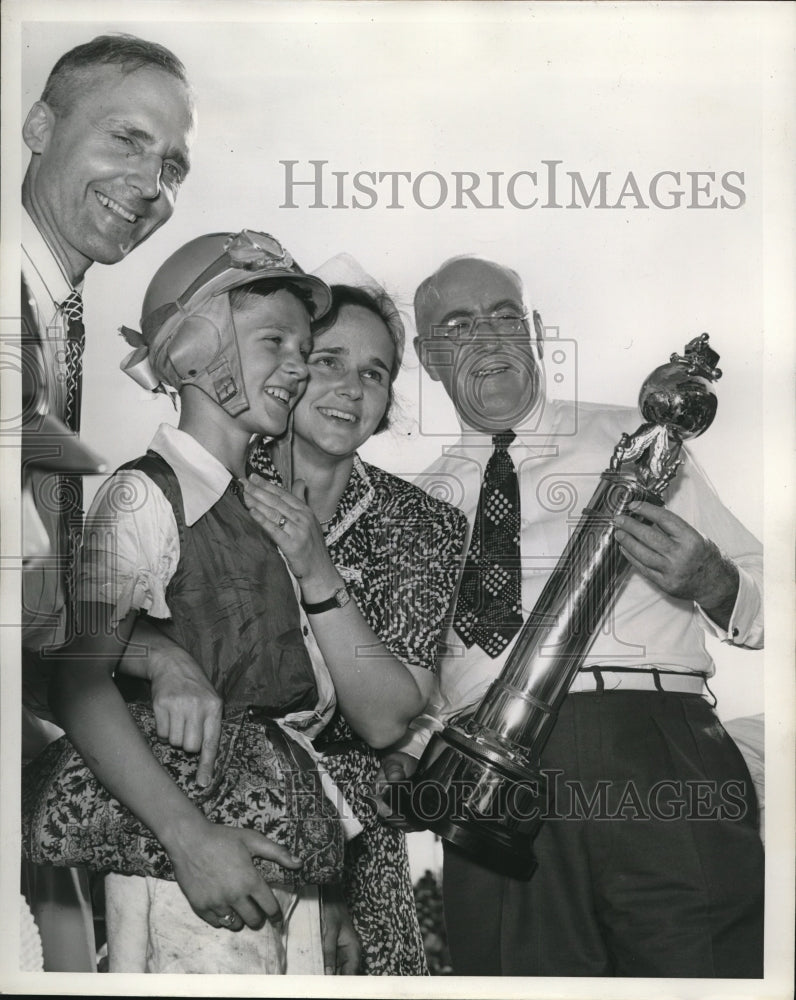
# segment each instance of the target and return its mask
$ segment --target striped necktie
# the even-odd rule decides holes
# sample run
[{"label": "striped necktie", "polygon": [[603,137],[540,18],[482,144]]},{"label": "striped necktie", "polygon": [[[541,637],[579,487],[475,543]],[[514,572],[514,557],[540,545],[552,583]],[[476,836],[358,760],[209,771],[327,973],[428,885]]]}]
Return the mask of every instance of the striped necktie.
[{"label": "striped necktie", "polygon": [[511,430],[493,436],[493,452],[485,469],[470,545],[465,564],[454,617],[454,629],[468,648],[476,643],[492,658],[498,656],[515,636],[522,623],[521,598],[520,519],[520,493],[516,469],[507,449],[516,436]]},{"label": "striped necktie", "polygon": [[81,294],[74,289],[60,307],[66,321],[66,371],[64,421],[67,427],[74,432],[79,432],[80,428],[82,373],[82,361],[85,344],[85,330],[83,322],[83,304]]},{"label": "striped necktie", "polygon": [[[85,330],[83,322],[83,304],[81,294],[74,289],[60,307],[66,321],[66,369],[64,411],[64,423],[71,432],[79,433],[80,427],[82,389],[82,361],[85,344]],[[82,476],[73,474],[61,475],[63,506],[62,512],[63,528],[66,538],[66,564],[64,576],[67,600],[68,632],[73,632],[75,620],[75,577],[83,527],[83,485]]]}]

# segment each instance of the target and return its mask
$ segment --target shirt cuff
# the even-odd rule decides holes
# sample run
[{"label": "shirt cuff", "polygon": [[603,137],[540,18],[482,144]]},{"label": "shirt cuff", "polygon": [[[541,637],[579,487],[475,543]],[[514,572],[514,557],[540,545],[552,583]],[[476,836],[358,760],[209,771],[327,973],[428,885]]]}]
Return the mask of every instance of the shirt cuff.
[{"label": "shirt cuff", "polygon": [[711,630],[721,641],[750,648],[762,648],[764,635],[763,624],[763,611],[762,596],[757,583],[749,572],[736,564],[739,576],[737,598],[726,630],[717,625],[698,604],[697,607],[702,617]]},{"label": "shirt cuff", "polygon": [[398,741],[390,746],[390,752],[402,752],[419,760],[425,749],[434,733],[440,731],[444,728],[443,722],[434,715],[422,714],[414,719],[408,725],[406,734]]}]

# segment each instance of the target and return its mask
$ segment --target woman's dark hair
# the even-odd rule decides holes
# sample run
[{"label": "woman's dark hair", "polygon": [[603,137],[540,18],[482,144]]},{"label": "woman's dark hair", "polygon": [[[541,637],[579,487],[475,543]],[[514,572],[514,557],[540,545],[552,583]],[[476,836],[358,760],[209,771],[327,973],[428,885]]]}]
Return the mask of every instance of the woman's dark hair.
[{"label": "woman's dark hair", "polygon": [[385,291],[342,284],[334,284],[330,286],[332,294],[332,303],[328,312],[312,324],[313,334],[324,333],[338,323],[340,311],[347,306],[358,306],[370,312],[383,322],[394,345],[394,355],[389,377],[388,400],[385,412],[373,434],[377,434],[387,429],[390,422],[390,415],[394,400],[393,383],[399,371],[403,354],[405,335],[404,325],[393,301]]}]

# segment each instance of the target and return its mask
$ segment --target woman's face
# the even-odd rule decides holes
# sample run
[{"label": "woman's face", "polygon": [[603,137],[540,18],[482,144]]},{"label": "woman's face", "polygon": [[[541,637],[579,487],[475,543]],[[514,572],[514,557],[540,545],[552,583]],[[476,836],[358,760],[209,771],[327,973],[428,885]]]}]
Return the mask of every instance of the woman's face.
[{"label": "woman's face", "polygon": [[340,310],[337,321],[333,327],[315,336],[313,350],[308,361],[309,377],[307,388],[295,410],[294,433],[327,454],[343,457],[353,454],[374,432],[386,411],[389,399],[390,374],[394,360],[394,344],[383,321],[364,307],[346,304]]}]

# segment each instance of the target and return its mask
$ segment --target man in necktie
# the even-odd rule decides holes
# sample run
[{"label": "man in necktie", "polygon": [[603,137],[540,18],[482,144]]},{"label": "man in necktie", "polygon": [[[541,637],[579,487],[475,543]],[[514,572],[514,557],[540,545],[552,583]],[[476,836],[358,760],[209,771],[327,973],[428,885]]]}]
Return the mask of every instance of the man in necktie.
[{"label": "man in necktie", "polygon": [[[705,681],[715,667],[702,639],[705,630],[734,645],[762,647],[762,558],[760,545],[719,501],[685,448],[684,463],[662,509],[643,510],[650,523],[618,518],[616,537],[636,571],[618,596],[609,624],[596,638],[565,702],[542,758],[542,767],[562,776],[553,818],[546,818],[534,845],[538,868],[529,882],[498,874],[446,842],[443,881],[447,933],[455,974],[482,975],[755,977],[762,974],[763,867],[754,788],[743,759],[705,699]],[[428,375],[441,383],[457,410],[462,436],[419,479],[425,488],[456,496],[472,525],[470,547],[439,673],[440,701],[410,726],[410,737],[383,764],[388,780],[410,774],[431,733],[455,715],[462,723],[478,704],[509,656],[520,621],[530,613],[620,436],[639,425],[635,409],[548,398],[545,389],[542,322],[524,306],[522,283],[514,270],[476,257],[457,257],[445,263],[419,286],[415,299],[418,355]],[[702,809],[692,797],[694,788],[715,790]],[[739,795],[734,809],[717,799],[730,787]],[[566,344],[551,345],[555,366]]]},{"label": "man in necktie", "polygon": [[469,549],[460,584],[453,628],[468,648],[477,643],[491,658],[499,655],[512,639],[521,625],[520,498],[516,469],[507,449],[516,436],[512,430],[492,437],[494,449],[485,468]]},{"label": "man in necktie", "polygon": [[[39,436],[35,461],[25,462],[32,449],[23,447],[24,478],[38,521],[49,537],[49,557],[25,561],[22,574],[23,753],[31,755],[52,737],[46,694],[47,666],[67,636],[70,579],[82,527],[82,477],[59,470],[57,461],[40,461],[45,449],[55,458],[70,446],[51,433],[54,418],[71,434],[80,430],[82,362],[85,339],[82,296],[83,279],[93,263],[116,264],[168,220],[187,172],[195,118],[193,98],[183,63],[163,46],[128,35],[101,36],[64,54],[52,69],[41,96],[28,111],[22,134],[31,156],[22,187],[22,251],[21,334],[23,439]],[[62,918],[72,896],[62,884],[44,888],[45,873],[39,870],[30,897],[43,936],[45,971],[87,971],[95,968],[92,928],[85,912],[71,923]],[[63,883],[70,870],[48,876]]]},{"label": "man in necktie", "polygon": [[[40,99],[33,104],[23,124],[23,139],[32,153],[22,187],[22,282],[24,421],[29,428],[44,411],[62,420],[70,431],[79,431],[84,337],[81,293],[84,276],[93,263],[118,263],[171,217],[176,198],[189,167],[189,153],[194,127],[193,100],[183,64],[166,48],[133,36],[101,36],[64,54],[50,73]],[[23,582],[23,647],[37,653],[62,644],[66,622],[66,583],[75,540],[80,530],[82,498],[79,478],[35,477],[34,494],[54,543],[53,565],[26,573]]]},{"label": "man in necktie", "polygon": [[60,307],[65,319],[67,337],[65,358],[66,364],[64,421],[68,429],[76,433],[80,432],[82,379],[82,359],[85,346],[85,329],[83,319],[83,302],[81,294],[74,289]]}]

